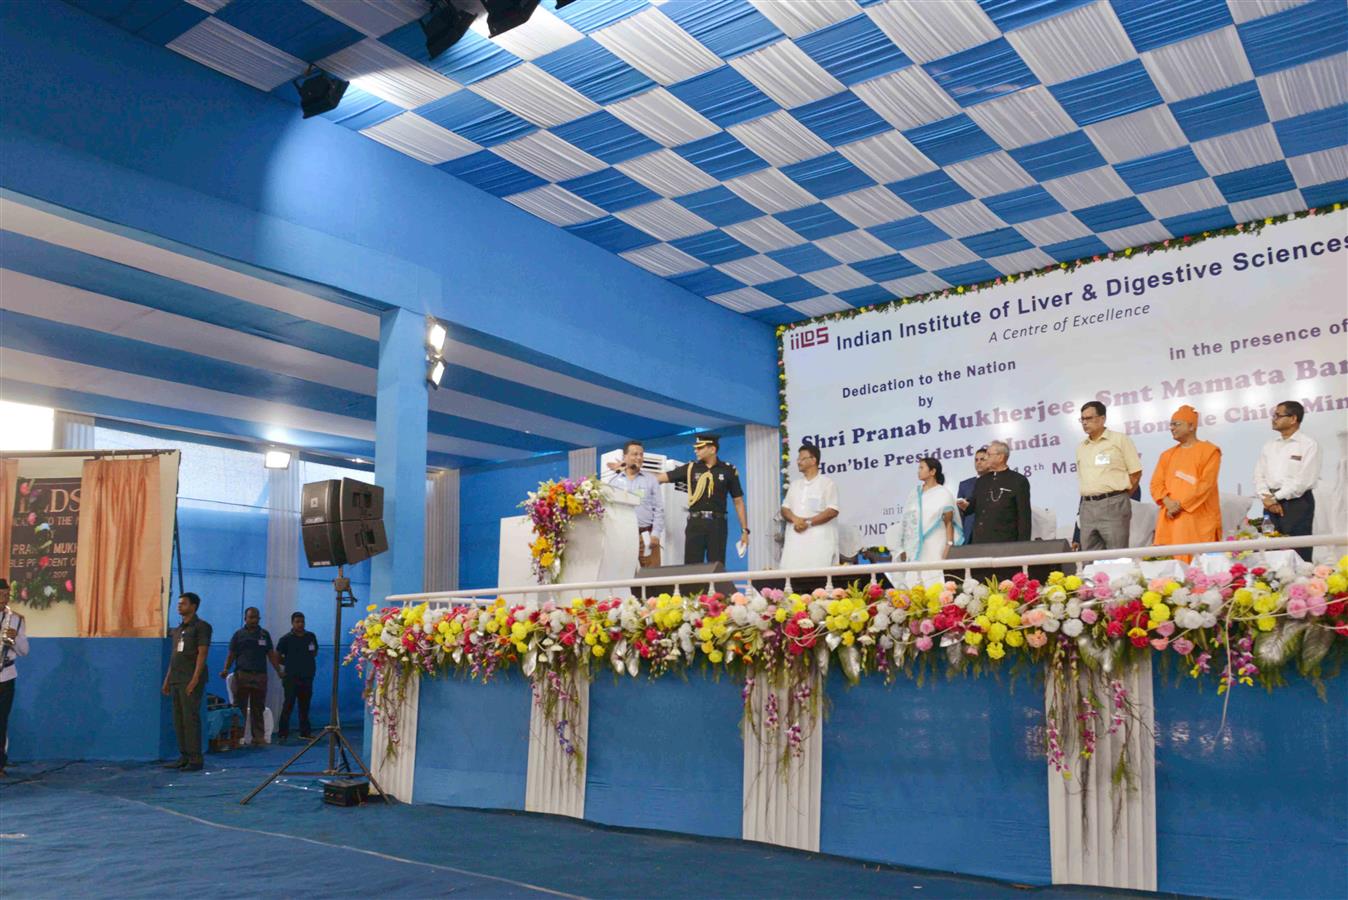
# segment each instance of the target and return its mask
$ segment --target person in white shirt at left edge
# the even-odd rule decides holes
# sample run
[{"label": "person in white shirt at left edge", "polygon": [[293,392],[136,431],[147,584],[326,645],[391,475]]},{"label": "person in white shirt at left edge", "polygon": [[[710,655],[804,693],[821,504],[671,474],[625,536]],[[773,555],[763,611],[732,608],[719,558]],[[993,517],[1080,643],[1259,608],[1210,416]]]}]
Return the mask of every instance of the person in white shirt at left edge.
[{"label": "person in white shirt at left edge", "polygon": [[839,513],[838,490],[833,480],[820,472],[820,452],[816,446],[807,443],[798,448],[797,467],[802,477],[792,479],[782,507],[782,516],[788,523],[779,568],[784,569],[813,568],[834,565],[838,560],[838,541],[835,521]]},{"label": "person in white shirt at left edge", "polygon": [[29,643],[23,616],[9,608],[10,586],[6,579],[0,579],[0,777],[4,777],[7,764],[7,729],[9,716],[13,703],[17,675],[15,660],[18,656],[26,656],[29,652]]},{"label": "person in white shirt at left edge", "polygon": [[[1285,537],[1311,535],[1315,509],[1315,500],[1312,490],[1319,478],[1321,461],[1317,441],[1300,431],[1305,412],[1302,403],[1285,400],[1277,405],[1272,416],[1272,429],[1279,434],[1264,445],[1255,468],[1254,488],[1276,530]],[[1298,548],[1297,553],[1306,561],[1312,561],[1312,547]]]}]

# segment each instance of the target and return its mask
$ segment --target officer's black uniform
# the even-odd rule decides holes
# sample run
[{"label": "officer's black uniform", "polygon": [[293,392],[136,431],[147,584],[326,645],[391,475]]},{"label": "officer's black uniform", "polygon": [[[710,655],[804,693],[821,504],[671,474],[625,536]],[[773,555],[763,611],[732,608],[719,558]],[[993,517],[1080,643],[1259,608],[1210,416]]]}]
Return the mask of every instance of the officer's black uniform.
[{"label": "officer's black uniform", "polygon": [[726,561],[727,529],[726,497],[741,498],[743,492],[738,473],[733,465],[719,459],[714,466],[708,467],[700,462],[692,462],[666,473],[671,483],[686,485],[690,499],[685,538],[684,564]]},{"label": "officer's black uniform", "polygon": [[189,693],[187,689],[195,672],[199,648],[209,648],[212,640],[212,626],[195,615],[191,621],[181,624],[170,631],[172,650],[166,682],[169,687],[180,754],[179,762],[188,767],[198,769],[202,767],[201,708],[206,686],[207,672],[204,664],[195,690]]}]

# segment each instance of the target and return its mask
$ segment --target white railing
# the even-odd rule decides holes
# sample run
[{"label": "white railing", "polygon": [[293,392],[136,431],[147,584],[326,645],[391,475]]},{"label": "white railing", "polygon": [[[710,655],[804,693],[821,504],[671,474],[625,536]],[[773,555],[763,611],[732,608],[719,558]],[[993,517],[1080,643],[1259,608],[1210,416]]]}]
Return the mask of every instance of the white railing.
[{"label": "white railing", "polygon": [[707,573],[695,575],[672,575],[599,581],[497,586],[478,589],[391,595],[384,599],[386,604],[429,601],[436,603],[486,603],[498,597],[545,593],[566,595],[615,588],[641,594],[644,587],[697,586],[732,583],[739,587],[752,587],[755,581],[826,577],[831,585],[834,577],[844,584],[885,574],[918,571],[962,572],[965,578],[971,577],[973,570],[1020,568],[1025,572],[1029,567],[1067,563],[1086,563],[1104,560],[1168,558],[1178,555],[1295,549],[1313,546],[1348,546],[1348,534],[1269,538],[1091,551],[1064,552],[1004,557],[985,557],[948,560],[837,566],[803,569]]}]

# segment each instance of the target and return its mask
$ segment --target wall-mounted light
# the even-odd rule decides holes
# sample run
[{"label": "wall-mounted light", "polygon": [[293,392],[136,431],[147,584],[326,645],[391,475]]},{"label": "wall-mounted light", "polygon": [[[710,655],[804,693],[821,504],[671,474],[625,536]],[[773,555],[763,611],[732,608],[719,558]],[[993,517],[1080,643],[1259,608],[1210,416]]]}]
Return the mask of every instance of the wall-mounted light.
[{"label": "wall-mounted light", "polygon": [[264,466],[268,469],[287,469],[291,464],[293,455],[290,451],[277,449],[270,449],[265,452],[264,459]]}]

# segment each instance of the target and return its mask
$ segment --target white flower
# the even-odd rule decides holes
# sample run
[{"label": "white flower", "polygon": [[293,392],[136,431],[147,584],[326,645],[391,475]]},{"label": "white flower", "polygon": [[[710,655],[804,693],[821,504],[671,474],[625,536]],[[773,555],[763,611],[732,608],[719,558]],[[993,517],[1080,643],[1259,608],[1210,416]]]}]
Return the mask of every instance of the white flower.
[{"label": "white flower", "polygon": [[975,598],[982,599],[986,598],[990,594],[990,590],[986,584],[976,584],[972,592],[972,593]]},{"label": "white flower", "polygon": [[882,607],[878,609],[872,624],[872,628],[882,631],[889,627],[891,620],[890,609]]},{"label": "white flower", "polygon": [[1074,598],[1065,603],[1065,612],[1068,617],[1072,619],[1079,618],[1081,611],[1081,604],[1078,599]]},{"label": "white flower", "polygon": [[1202,617],[1201,628],[1211,628],[1216,626],[1217,622],[1217,616],[1211,612],[1203,612]]},{"label": "white flower", "polygon": [[1128,584],[1123,590],[1123,594],[1130,599],[1135,599],[1140,598],[1145,591],[1144,586],[1137,584]]},{"label": "white flower", "polygon": [[1070,618],[1062,624],[1062,632],[1069,637],[1075,638],[1080,635],[1084,627],[1082,621],[1078,618]]},{"label": "white flower", "polygon": [[823,601],[815,600],[808,604],[807,611],[810,617],[817,620],[821,620],[827,616],[827,605]]},{"label": "white flower", "polygon": [[1055,633],[1059,628],[1059,622],[1054,618],[1050,617],[1045,619],[1041,626],[1044,632]]},{"label": "white flower", "polygon": [[1190,596],[1190,590],[1186,587],[1180,587],[1175,590],[1169,598],[1168,602],[1172,607],[1178,605],[1185,605],[1189,602]]},{"label": "white flower", "polygon": [[976,617],[984,612],[985,604],[981,598],[971,597],[965,609],[968,615]]},{"label": "white flower", "polygon": [[1222,605],[1223,601],[1220,590],[1214,588],[1206,591],[1202,596],[1202,603],[1211,610],[1215,611],[1219,610]]},{"label": "white flower", "polygon": [[1048,610],[1049,615],[1054,619],[1063,619],[1065,612],[1064,605],[1061,603],[1051,603]]},{"label": "white flower", "polygon": [[976,592],[977,588],[980,587],[979,583],[974,578],[966,578],[963,583],[962,592],[971,594]]},{"label": "white flower", "polygon": [[743,626],[748,624],[750,612],[746,606],[732,606],[729,610],[730,619],[737,625]]},{"label": "white flower", "polygon": [[797,624],[802,631],[808,631],[812,630],[816,627],[814,622],[809,618],[800,619]]}]

